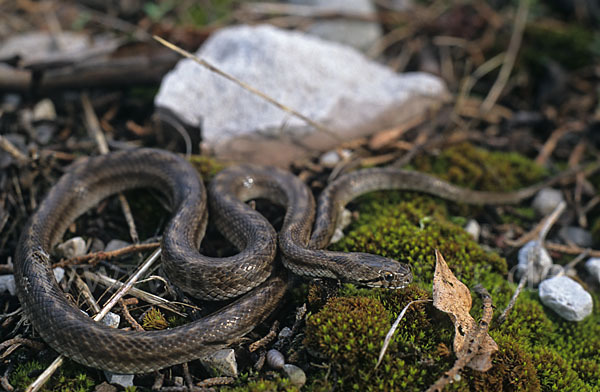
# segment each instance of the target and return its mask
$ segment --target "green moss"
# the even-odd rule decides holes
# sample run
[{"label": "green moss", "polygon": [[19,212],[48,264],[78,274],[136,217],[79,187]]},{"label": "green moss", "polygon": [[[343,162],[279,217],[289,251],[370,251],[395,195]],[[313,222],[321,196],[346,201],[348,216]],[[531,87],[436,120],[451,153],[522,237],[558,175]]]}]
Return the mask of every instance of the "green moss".
[{"label": "green moss", "polygon": [[200,155],[192,155],[189,159],[190,163],[199,171],[205,181],[209,181],[215,175],[225,167],[222,163],[212,158],[206,156]]},{"label": "green moss", "polygon": [[[434,310],[430,304],[420,304],[408,310],[395,335],[379,369],[373,368],[385,334],[396,314],[413,298],[429,299],[434,265],[434,249],[439,248],[457,277],[471,288],[478,282],[488,289],[494,300],[494,319],[505,308],[514,292],[516,286],[507,282],[507,263],[500,255],[485,251],[454,223],[465,219],[449,218],[450,204],[436,198],[408,192],[380,192],[365,196],[356,202],[359,217],[351,226],[346,236],[332,247],[337,250],[370,252],[390,257],[411,264],[416,282],[405,290],[393,291],[360,288],[345,284],[339,292],[342,297],[332,300],[307,320],[306,345],[324,356],[329,369],[313,375],[309,380],[308,390],[424,390],[453,365],[455,358],[451,351],[454,329],[447,315]],[[492,358],[494,367],[486,373],[465,369],[460,380],[448,386],[447,390],[517,391],[598,390],[600,358],[600,297],[593,293],[596,309],[592,316],[580,323],[566,322],[540,304],[535,290],[524,290],[504,324],[492,323],[491,334],[499,346],[499,350]],[[530,161],[515,154],[492,154],[465,144],[440,154],[439,160],[421,158],[420,167],[435,173],[447,170],[446,174],[440,176],[453,182],[489,190],[505,190],[518,188],[539,181],[546,173]],[[481,301],[474,296],[472,315],[477,318],[481,312]]]},{"label": "green moss", "polygon": [[[71,362],[69,362],[57,371],[48,382],[44,385],[40,391],[45,392],[85,392],[92,391],[96,383],[90,374],[86,374],[80,366]],[[49,363],[44,364],[37,361],[30,361],[25,363],[18,365],[10,376],[9,381],[14,388],[19,391],[25,390],[47,367]]]},{"label": "green moss", "polygon": [[221,388],[220,391],[227,392],[296,392],[301,390],[292,384],[289,379],[276,375],[268,379],[261,378],[249,380],[253,376],[247,373],[243,373],[237,378],[235,386]]},{"label": "green moss", "polygon": [[596,50],[597,38],[593,31],[579,24],[566,24],[562,25],[555,23],[551,24],[533,23],[527,26],[524,34],[522,54],[526,61],[536,66],[541,62],[551,58],[569,69],[576,69],[593,63],[595,57],[594,50]]},{"label": "green moss", "polygon": [[462,143],[445,149],[439,156],[434,158],[422,155],[415,158],[415,166],[418,170],[428,172],[454,184],[473,189],[489,191],[505,191],[514,190],[537,182],[547,175],[546,170],[529,159],[517,153],[511,152],[492,152],[476,147],[469,143]]},{"label": "green moss", "polygon": [[165,329],[169,327],[169,323],[165,317],[159,309],[153,307],[147,312],[145,314],[142,321],[142,327],[146,330],[160,330]]}]

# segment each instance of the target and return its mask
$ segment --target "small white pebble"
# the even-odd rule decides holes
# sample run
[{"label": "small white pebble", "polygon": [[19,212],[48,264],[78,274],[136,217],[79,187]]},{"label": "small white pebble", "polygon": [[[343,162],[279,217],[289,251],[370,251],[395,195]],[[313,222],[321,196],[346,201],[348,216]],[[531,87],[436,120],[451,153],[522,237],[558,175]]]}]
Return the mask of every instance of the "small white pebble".
[{"label": "small white pebble", "polygon": [[547,276],[553,264],[552,259],[546,250],[543,246],[539,247],[539,253],[538,257],[532,253],[536,250],[537,241],[529,241],[519,250],[518,255],[517,276],[520,278],[523,274],[527,274],[527,280],[530,284],[537,285]]},{"label": "small white pebble", "polygon": [[278,335],[279,338],[282,339],[292,336],[292,331],[289,327],[286,327],[282,328]]},{"label": "small white pebble", "polygon": [[65,258],[70,258],[77,257],[85,255],[87,250],[87,246],[85,240],[81,237],[74,237],[58,245],[57,248],[58,252]]},{"label": "small white pebble", "polygon": [[8,291],[10,295],[14,296],[16,293],[16,289],[14,277],[11,273],[10,275],[0,275],[0,293],[4,293],[2,292]]},{"label": "small white pebble", "polygon": [[112,312],[108,312],[104,317],[101,322],[112,328],[118,328],[120,321],[120,317],[119,315]]},{"label": "small white pebble", "polygon": [[477,221],[473,219],[470,219],[465,226],[464,229],[476,242],[480,239],[479,238],[481,231],[481,227]]},{"label": "small white pebble", "polygon": [[600,258],[591,258],[586,262],[585,266],[590,275],[594,278],[596,282],[600,283]]},{"label": "small white pebble", "polygon": [[548,188],[542,188],[537,194],[532,202],[532,206],[537,213],[542,216],[550,214],[564,199],[561,191],[556,189]]},{"label": "small white pebble", "polygon": [[109,241],[104,250],[106,252],[108,252],[124,248],[125,247],[131,245],[128,242],[116,239],[113,239]]}]

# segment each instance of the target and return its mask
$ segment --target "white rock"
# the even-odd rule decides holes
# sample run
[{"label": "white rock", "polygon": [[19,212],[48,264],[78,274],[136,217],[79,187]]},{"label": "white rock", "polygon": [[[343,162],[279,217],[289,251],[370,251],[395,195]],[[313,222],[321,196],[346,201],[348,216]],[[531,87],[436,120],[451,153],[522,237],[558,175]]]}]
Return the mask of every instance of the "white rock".
[{"label": "white rock", "polygon": [[108,252],[124,248],[125,247],[131,245],[128,242],[117,239],[113,239],[109,241],[104,250],[106,252]]},{"label": "white rock", "polygon": [[600,258],[589,258],[585,265],[587,270],[590,274],[595,280],[596,282],[600,283]]},{"label": "white rock", "polygon": [[[338,19],[317,19],[307,27],[306,32],[324,39],[351,46],[364,51],[369,49],[382,35],[382,30],[379,23],[369,21],[351,20],[347,18],[342,18]],[[317,11],[327,11],[345,13],[366,14],[375,14],[376,10],[371,1],[367,0],[290,0],[289,2],[296,4],[313,6]]]},{"label": "white rock", "polygon": [[44,120],[49,121],[54,121],[56,118],[56,114],[55,107],[53,103],[50,99],[46,98],[47,99],[43,99],[36,104],[33,109],[33,121],[40,121]]},{"label": "white rock", "polygon": [[8,291],[11,296],[12,294],[12,296],[16,295],[16,289],[14,277],[11,273],[6,275],[0,275],[0,293],[5,293],[3,292]]},{"label": "white rock", "polygon": [[536,212],[540,215],[547,215],[551,213],[564,199],[561,191],[556,189],[548,188],[542,188],[537,194],[532,202],[532,206]]},{"label": "white rock", "polygon": [[300,368],[292,364],[285,364],[283,367],[283,371],[287,376],[292,384],[300,388],[306,383],[306,376],[304,371]]},{"label": "white rock", "polygon": [[67,258],[71,258],[85,255],[87,250],[87,246],[85,240],[81,237],[74,237],[56,246],[58,251],[63,257]]},{"label": "white rock", "polygon": [[536,285],[542,281],[548,274],[553,264],[552,259],[544,247],[540,246],[540,250],[537,258],[534,253],[538,241],[530,241],[523,246],[519,251],[518,256],[517,275],[519,278],[525,273],[527,273],[527,281],[531,284]]},{"label": "white rock", "polygon": [[[156,107],[168,109],[189,125],[202,127],[204,143],[221,158],[284,166],[315,151],[329,151],[343,141],[364,136],[399,123],[430,110],[449,97],[444,82],[438,77],[422,73],[397,74],[390,69],[372,61],[354,49],[295,31],[288,31],[265,25],[252,27],[242,25],[224,28],[213,34],[198,51],[197,55],[228,73],[328,128],[337,138],[317,130],[232,82],[209,71],[191,60],[183,60],[164,78],[155,100]],[[301,146],[293,139],[302,140]]]},{"label": "white rock", "polygon": [[341,160],[349,158],[352,154],[350,150],[344,149],[339,152],[334,150],[326,152],[322,155],[321,155],[319,159],[319,163],[323,166],[328,168],[332,168],[336,166]]},{"label": "white rock", "polygon": [[61,267],[57,267],[53,269],[53,273],[55,278],[57,282],[61,282],[63,279],[65,274],[65,270]]},{"label": "white rock", "polygon": [[580,285],[569,277],[563,276],[558,276],[543,281],[539,286],[539,293],[542,303],[553,310],[559,315],[565,319],[571,321],[580,321],[592,313],[593,307],[593,301],[591,295]]},{"label": "white rock", "polygon": [[112,328],[118,328],[120,321],[120,317],[119,315],[112,312],[108,312],[104,317],[101,322]]},{"label": "white rock", "polygon": [[481,231],[481,227],[477,221],[473,219],[470,219],[465,226],[464,229],[476,242],[477,240],[478,242]]},{"label": "white rock", "polygon": [[116,374],[108,371],[104,371],[105,376],[108,382],[108,383],[117,385],[121,386],[125,388],[133,386],[133,382],[134,376],[133,374]]},{"label": "white rock", "polygon": [[233,349],[228,348],[226,349],[219,350],[212,354],[200,360],[203,365],[213,376],[217,377],[222,376],[237,377],[238,373],[237,362],[236,363],[235,353]]}]

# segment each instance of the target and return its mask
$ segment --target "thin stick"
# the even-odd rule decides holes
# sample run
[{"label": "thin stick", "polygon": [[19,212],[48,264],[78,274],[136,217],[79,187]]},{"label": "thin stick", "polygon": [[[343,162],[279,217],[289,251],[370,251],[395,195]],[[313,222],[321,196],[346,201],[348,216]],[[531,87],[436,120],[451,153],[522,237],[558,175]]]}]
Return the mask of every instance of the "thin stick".
[{"label": "thin stick", "polygon": [[508,48],[501,68],[497,78],[481,106],[481,112],[486,113],[494,106],[501,94],[508,80],[511,73],[521,44],[523,33],[527,19],[529,4],[529,0],[520,0],[516,15],[512,33]]},{"label": "thin stick", "polygon": [[[81,99],[87,125],[89,131],[96,142],[99,150],[102,155],[109,154],[109,149],[108,144],[102,130],[97,116],[89,99],[88,95],[85,92],[81,94]],[[129,228],[131,238],[134,243],[139,242],[139,238],[129,204],[121,192],[118,196],[125,218]]]},{"label": "thin stick", "polygon": [[323,125],[314,121],[308,117],[285,105],[277,101],[273,98],[250,85],[221,70],[208,62],[158,36],[153,35],[154,39],[163,45],[185,57],[192,60],[208,69],[208,70],[221,76],[258,96],[282,110],[302,120],[319,131],[324,133],[330,136],[339,142],[343,141],[341,137],[334,132]]},{"label": "thin stick", "polygon": [[[101,311],[94,316],[93,321],[100,321],[118,302],[128,291],[139,278],[145,274],[148,270],[159,257],[161,253],[161,249],[157,248],[152,254],[136,271],[114,295],[109,300],[104,306]],[[65,358],[63,355],[59,355],[47,369],[41,374],[37,378],[34,382],[29,385],[25,392],[36,392],[45,384],[52,375],[62,364]]]},{"label": "thin stick", "polygon": [[140,252],[148,250],[153,250],[160,246],[160,242],[150,242],[152,243],[140,244],[134,244],[112,251],[106,252],[102,251],[91,253],[84,255],[63,260],[53,264],[52,268],[69,266],[81,264],[87,262],[91,263],[100,260],[107,260],[131,253]]},{"label": "thin stick", "polygon": [[25,155],[7,139],[4,136],[0,135],[0,147],[8,153],[15,159],[17,160],[19,164],[26,164],[29,160],[27,156]]},{"label": "thin stick", "polygon": [[383,358],[391,340],[400,322],[411,305],[418,303],[430,302],[433,300],[413,300],[408,303],[402,310],[398,316],[394,323],[388,332],[384,340],[384,343],[380,351],[379,357],[377,362],[374,369],[377,369],[383,359]]}]

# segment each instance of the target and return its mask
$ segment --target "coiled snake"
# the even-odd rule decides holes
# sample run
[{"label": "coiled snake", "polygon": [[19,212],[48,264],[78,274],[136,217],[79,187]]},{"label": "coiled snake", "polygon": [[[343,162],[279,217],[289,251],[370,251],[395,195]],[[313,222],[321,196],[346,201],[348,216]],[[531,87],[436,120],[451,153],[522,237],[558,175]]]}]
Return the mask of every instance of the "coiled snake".
[{"label": "coiled snake", "polygon": [[[201,357],[229,344],[249,332],[272,313],[284,295],[287,285],[282,273],[274,270],[273,261],[278,245],[286,268],[299,275],[317,277],[328,277],[375,287],[402,288],[413,279],[409,267],[396,261],[365,253],[342,253],[323,250],[330,240],[336,220],[346,203],[357,196],[374,190],[399,189],[427,192],[450,200],[472,203],[513,203],[533,195],[540,185],[505,194],[479,192],[462,189],[421,173],[394,169],[366,169],[348,174],[331,183],[320,196],[315,218],[315,202],[310,191],[296,176],[279,169],[246,165],[227,169],[217,175],[209,187],[211,213],[219,229],[241,252],[233,256],[216,259],[201,255],[198,250],[207,222],[207,196],[199,176],[191,165],[174,154],[154,149],[140,149],[132,151],[124,151],[87,159],[74,165],[49,192],[22,232],[16,253],[14,266],[18,296],[27,317],[46,343],[59,352],[85,365],[120,373],[145,373]],[[136,332],[110,328],[94,321],[72,304],[55,280],[50,264],[50,251],[61,239],[67,227],[81,214],[108,196],[124,190],[140,187],[152,187],[167,196],[173,214],[162,235],[162,255],[165,271],[170,279],[185,291],[199,298],[216,300],[240,297],[215,313],[182,326],[160,331]],[[244,202],[257,197],[266,198],[287,208],[284,223],[278,237],[268,221]]]}]

